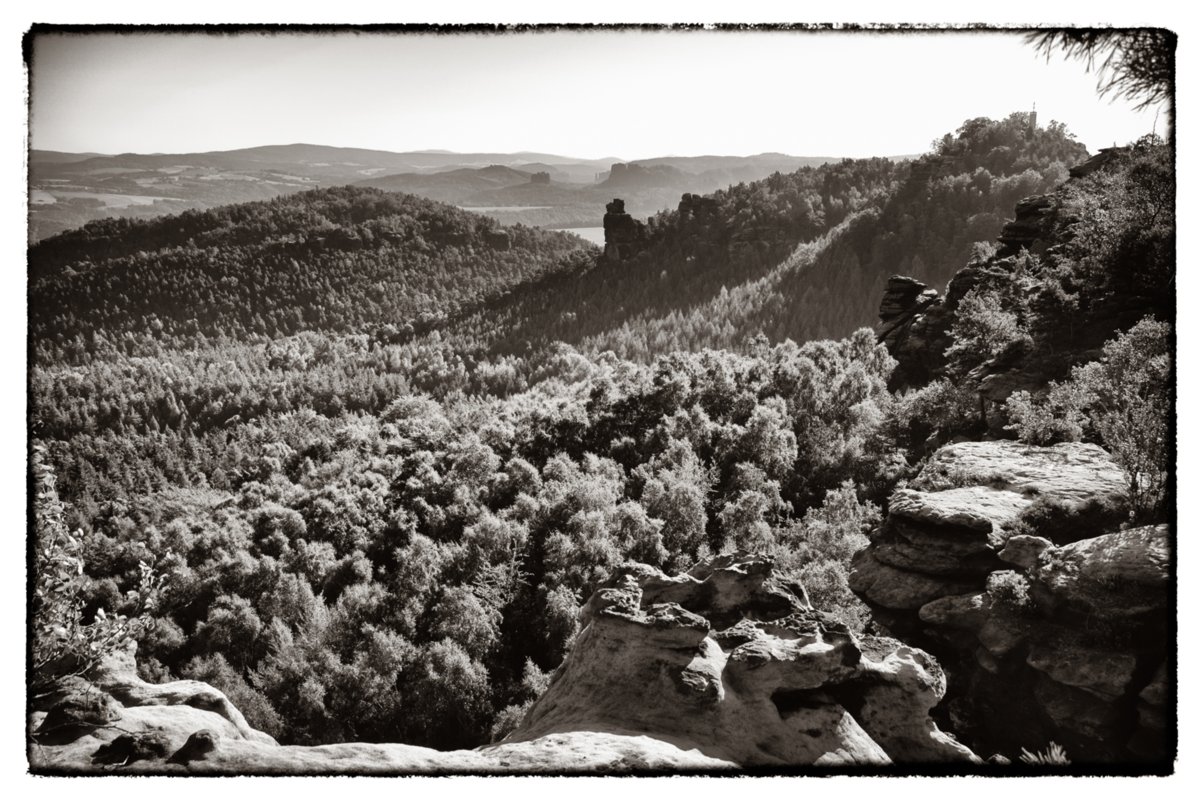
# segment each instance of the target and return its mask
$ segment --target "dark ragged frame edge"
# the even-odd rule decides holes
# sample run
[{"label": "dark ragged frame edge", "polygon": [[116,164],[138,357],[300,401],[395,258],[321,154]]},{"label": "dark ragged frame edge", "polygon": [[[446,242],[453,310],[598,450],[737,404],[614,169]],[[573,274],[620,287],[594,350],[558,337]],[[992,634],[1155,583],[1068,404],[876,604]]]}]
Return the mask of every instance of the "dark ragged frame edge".
[{"label": "dark ragged frame edge", "polygon": [[[1174,708],[1165,734],[1167,761],[1145,763],[1072,764],[1068,767],[1020,764],[897,764],[889,766],[764,767],[735,771],[672,769],[607,773],[599,772],[544,771],[512,773],[477,771],[389,773],[367,772],[296,773],[292,772],[202,773],[184,771],[130,772],[117,770],[73,771],[29,768],[31,775],[89,778],[133,777],[270,777],[287,776],[322,777],[419,777],[464,775],[491,777],[663,777],[696,776],[730,778],[863,775],[877,777],[936,776],[1013,777],[1048,776],[1167,776],[1174,773],[1178,752],[1178,575],[1177,423],[1178,347],[1176,326],[1172,323],[1171,403],[1174,408],[1168,423],[1171,468],[1167,485],[1171,515],[1169,572],[1172,585],[1168,625],[1173,642],[1167,700]],[[508,35],[566,31],[585,32],[726,32],[749,31],[808,34],[898,34],[997,33],[1030,34],[1054,29],[1048,26],[970,25],[825,23],[683,23],[661,24],[629,23],[404,24],[382,23],[354,24],[226,24],[66,24],[34,23],[22,36],[22,56],[26,71],[27,107],[32,98],[34,71],[32,47],[35,36],[49,34],[133,34],[152,33],[225,35],[276,34]],[[33,619],[32,577],[36,566],[34,503],[36,483],[29,465],[33,455],[33,406],[28,386],[32,381],[34,348],[27,329],[26,418],[26,701],[33,648],[30,631]],[[1167,107],[1167,138],[1173,156],[1176,144],[1175,101],[1175,57],[1178,35],[1166,29],[1154,29],[1166,34],[1172,65]],[[1074,30],[1134,31],[1148,28],[1080,28]],[[33,743],[26,704],[26,738]],[[26,162],[28,183],[29,151]]]}]

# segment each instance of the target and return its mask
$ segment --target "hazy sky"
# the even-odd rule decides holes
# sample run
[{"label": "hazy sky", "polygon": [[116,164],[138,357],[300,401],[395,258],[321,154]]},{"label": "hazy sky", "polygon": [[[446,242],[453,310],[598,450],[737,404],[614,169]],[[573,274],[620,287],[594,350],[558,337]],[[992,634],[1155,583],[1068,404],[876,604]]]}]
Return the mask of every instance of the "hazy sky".
[{"label": "hazy sky", "polygon": [[658,155],[741,154],[775,151],[798,155],[859,156],[924,152],[931,141],[977,115],[997,118],[1036,106],[1042,124],[1059,119],[1091,150],[1149,133],[1155,122],[1155,108],[1135,114],[1125,102],[1097,98],[1095,79],[1080,62],[1038,56],[1019,34],[949,32],[920,34],[752,32],[584,31],[497,35],[295,34],[213,36],[173,34],[47,35],[34,40],[31,134],[35,149],[104,152],[189,152],[299,142],[391,150],[536,151],[579,156],[631,159]]}]

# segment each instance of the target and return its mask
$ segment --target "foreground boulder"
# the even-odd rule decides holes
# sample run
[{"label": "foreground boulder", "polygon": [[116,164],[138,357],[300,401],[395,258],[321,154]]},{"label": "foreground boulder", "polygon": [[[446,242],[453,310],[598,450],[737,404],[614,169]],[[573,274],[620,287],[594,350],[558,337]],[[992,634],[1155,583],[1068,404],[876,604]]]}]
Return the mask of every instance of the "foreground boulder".
[{"label": "foreground boulder", "polygon": [[923,652],[886,638],[861,639],[809,606],[799,586],[790,586],[773,575],[769,557],[721,557],[673,579],[648,566],[626,565],[582,610],[583,629],[547,691],[507,741],[531,740],[548,734],[603,728],[643,734],[746,766],[974,761],[974,754],[937,729],[928,713],[944,694],[944,677],[936,662]]},{"label": "foreground boulder", "polygon": [[1166,728],[1170,726],[1164,683],[1168,683],[1171,595],[1169,526],[1162,525],[1123,529],[1108,507],[1119,505],[1124,488],[1123,474],[1101,448],[1083,443],[1040,447],[1010,442],[979,442],[947,446],[936,453],[909,487],[893,493],[887,520],[853,562],[849,585],[872,606],[878,624],[900,637],[932,650],[950,673],[951,690],[945,709],[954,726],[978,751],[1015,757],[1024,748],[1044,749],[1052,740],[1064,745],[1073,763],[1157,762],[1168,759]]},{"label": "foreground boulder", "polygon": [[[938,729],[929,714],[945,693],[945,678],[938,664],[924,652],[884,637],[859,637],[810,606],[801,587],[777,577],[769,557],[729,556],[716,558],[674,578],[644,564],[623,566],[581,611],[582,628],[573,649],[518,728],[502,742],[476,749],[444,752],[401,744],[343,744],[309,747],[283,746],[252,728],[220,692],[194,680],[153,686],[138,678],[131,651],[108,660],[92,685],[76,684],[66,692],[89,690],[104,697],[90,701],[87,715],[100,721],[34,744],[29,755],[34,770],[94,771],[105,767],[134,772],[223,772],[256,773],[615,772],[637,770],[698,770],[819,765],[874,765],[978,762],[972,752]],[[34,732],[52,715],[42,706],[32,717]],[[74,714],[59,712],[58,725]]]}]

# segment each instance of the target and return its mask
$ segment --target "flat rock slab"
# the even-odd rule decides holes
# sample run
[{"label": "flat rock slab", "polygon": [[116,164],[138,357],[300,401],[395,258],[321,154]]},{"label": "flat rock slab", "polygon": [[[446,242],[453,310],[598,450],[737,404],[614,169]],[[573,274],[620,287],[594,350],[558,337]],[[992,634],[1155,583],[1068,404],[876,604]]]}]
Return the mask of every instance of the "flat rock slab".
[{"label": "flat rock slab", "polygon": [[1047,644],[1036,644],[1032,646],[1027,659],[1028,664],[1063,685],[1084,689],[1103,699],[1115,699],[1123,695],[1132,679],[1137,662],[1136,656],[1128,652],[1104,650],[1062,640],[1054,640]]},{"label": "flat rock slab", "polygon": [[1130,618],[1165,610],[1170,600],[1170,549],[1169,526],[1164,524],[1112,533],[1047,550],[1040,555],[1037,568],[1032,571],[1031,580],[1054,600],[1081,611],[1111,619]]},{"label": "flat rock slab", "polygon": [[917,522],[960,531],[965,534],[993,535],[1013,525],[1022,513],[1035,499],[1026,494],[992,486],[968,486],[948,489],[936,492],[927,492],[911,489],[901,489],[894,492],[889,501],[889,512],[895,516]]},{"label": "flat rock slab", "polygon": [[1094,444],[1064,443],[1051,446],[1037,446],[1011,441],[960,442],[946,446],[935,453],[910,486],[926,492],[939,492],[965,486],[985,486],[1022,495],[1030,499],[1045,497],[1071,504],[1107,497],[1120,498],[1127,492],[1126,476],[1107,452]]},{"label": "flat rock slab", "polygon": [[977,583],[930,576],[893,567],[878,560],[869,547],[858,552],[853,558],[848,580],[850,588],[874,604],[888,609],[915,610],[935,599],[950,595],[969,593],[978,589]]}]

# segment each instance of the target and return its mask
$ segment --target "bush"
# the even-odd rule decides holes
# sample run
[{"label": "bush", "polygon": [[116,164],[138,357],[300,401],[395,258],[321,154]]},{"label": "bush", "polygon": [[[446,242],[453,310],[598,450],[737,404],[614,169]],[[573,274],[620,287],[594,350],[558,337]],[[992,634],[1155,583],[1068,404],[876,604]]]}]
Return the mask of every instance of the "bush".
[{"label": "bush", "polygon": [[1036,603],[1029,592],[1029,582],[1022,574],[1010,570],[992,572],[988,577],[986,589],[992,600],[994,605],[1002,606],[1018,614],[1030,614],[1036,610]]},{"label": "bush", "polygon": [[967,433],[979,426],[980,420],[980,401],[978,393],[971,385],[956,384],[942,377],[917,390],[907,392],[893,402],[888,419],[890,435],[907,449],[913,459],[930,453],[958,434]]},{"label": "bush", "polygon": [[1037,443],[1051,442],[1061,435],[1067,439],[1094,438],[1106,448],[1127,474],[1130,506],[1137,520],[1154,521],[1165,511],[1171,440],[1167,432],[1172,406],[1172,380],[1171,325],[1146,317],[1128,331],[1105,343],[1100,360],[1074,368],[1067,383],[1052,383],[1046,398],[1037,403],[1025,392],[1012,395],[1006,408],[1013,423],[1005,428],[1017,432],[1023,441]]},{"label": "bush", "polygon": [[[46,450],[35,444],[33,455],[35,535],[35,582],[32,606],[32,664],[30,676],[33,695],[48,691],[60,680],[72,675],[85,676],[108,655],[121,648],[144,630],[147,618],[107,614],[103,608],[97,609],[90,623],[84,618],[84,599],[90,580],[84,573],[84,562],[81,554],[84,544],[83,532],[70,533],[65,523],[52,468],[45,463]],[[139,562],[141,581],[136,608],[140,611],[155,602],[162,580],[143,562]]]},{"label": "bush", "polygon": [[284,728],[283,721],[270,702],[262,693],[255,689],[219,653],[193,659],[184,668],[181,674],[185,677],[207,683],[223,692],[242,713],[250,726],[274,737],[278,737]]},{"label": "bush", "polygon": [[859,501],[855,484],[848,480],[836,489],[828,491],[821,506],[810,509],[799,523],[793,524],[783,535],[784,539],[774,550],[781,571],[791,574],[803,584],[814,607],[831,614],[855,630],[862,630],[870,616],[867,606],[849,589],[848,576],[851,557],[868,543],[867,533],[879,524],[881,517],[878,507],[868,501]]},{"label": "bush", "polygon": [[950,370],[958,376],[965,376],[970,370],[991,359],[1016,342],[1030,338],[1017,313],[1002,308],[1011,306],[998,291],[974,288],[963,297],[955,310],[951,334],[953,341],[945,354]]}]

